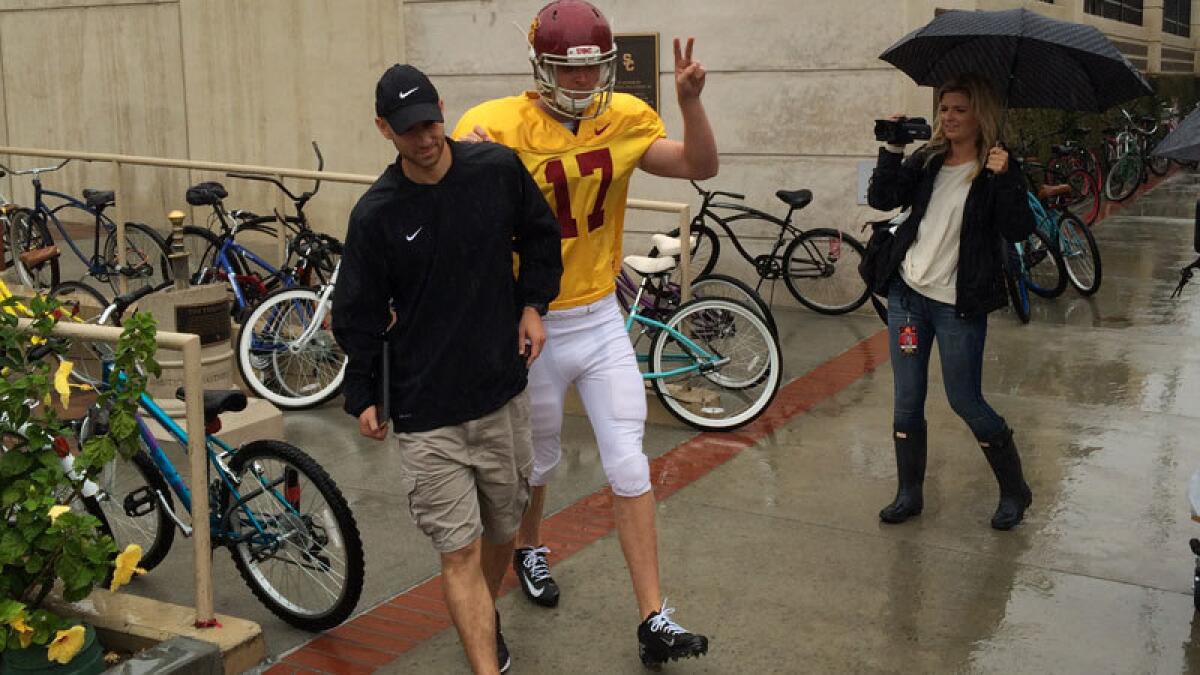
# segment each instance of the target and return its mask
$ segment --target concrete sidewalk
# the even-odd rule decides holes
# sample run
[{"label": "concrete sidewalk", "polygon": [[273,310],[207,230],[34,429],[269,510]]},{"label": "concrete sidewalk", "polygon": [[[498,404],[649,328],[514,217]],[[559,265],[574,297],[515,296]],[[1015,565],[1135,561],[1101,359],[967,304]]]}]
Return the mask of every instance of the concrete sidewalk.
[{"label": "concrete sidewalk", "polygon": [[[1186,492],[1189,475],[1200,466],[1200,350],[1200,282],[1175,302],[1168,297],[1190,255],[1192,210],[1200,179],[1180,174],[1096,226],[1105,277],[1097,297],[1083,299],[1070,289],[1058,300],[1035,299],[1033,323],[1021,326],[1007,310],[991,316],[984,388],[989,400],[1014,428],[1036,499],[1024,525],[1006,534],[987,527],[996,499],[995,482],[972,436],[947,405],[934,358],[929,401],[930,455],[924,515],[902,526],[881,526],[875,514],[893,496],[895,471],[890,442],[891,374],[879,320],[865,312],[841,318],[782,311],[778,317],[791,384],[768,415],[742,433],[703,436],[675,426],[651,425],[646,448],[655,458],[655,488],[671,493],[658,507],[664,589],[680,623],[712,638],[709,656],[667,666],[675,672],[1200,672],[1200,627],[1191,604],[1193,559],[1186,542],[1200,530],[1189,518]],[[359,439],[350,420],[333,408],[286,417],[288,438],[318,456],[351,500],[367,546],[368,576],[359,618],[292,652],[314,636],[292,630],[257,605],[222,552],[217,553],[218,609],[263,623],[270,652],[283,661],[269,672],[467,673],[466,661],[437,594],[437,556],[408,519],[403,495],[395,494],[394,447]],[[641,672],[635,634],[637,611],[618,544],[605,508],[604,479],[586,419],[570,418],[564,430],[564,461],[547,510],[564,511],[551,548],[571,554],[553,567],[564,596],[557,609],[536,608],[512,592],[499,602],[515,673]],[[134,590],[185,603],[189,593],[173,583],[190,568],[184,544]]]}]

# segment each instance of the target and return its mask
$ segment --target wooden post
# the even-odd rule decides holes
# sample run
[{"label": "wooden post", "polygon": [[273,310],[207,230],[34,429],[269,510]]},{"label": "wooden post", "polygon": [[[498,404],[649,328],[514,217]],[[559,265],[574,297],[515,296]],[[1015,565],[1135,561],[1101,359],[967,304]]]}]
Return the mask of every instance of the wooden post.
[{"label": "wooden post", "polygon": [[188,435],[187,449],[190,462],[190,487],[192,495],[192,511],[196,622],[196,627],[212,627],[215,620],[211,579],[211,566],[212,554],[209,516],[210,512],[208,489],[208,459],[205,441],[205,427],[203,419],[203,385],[201,371],[201,349],[199,336],[189,335],[182,348],[184,376],[186,428]]}]

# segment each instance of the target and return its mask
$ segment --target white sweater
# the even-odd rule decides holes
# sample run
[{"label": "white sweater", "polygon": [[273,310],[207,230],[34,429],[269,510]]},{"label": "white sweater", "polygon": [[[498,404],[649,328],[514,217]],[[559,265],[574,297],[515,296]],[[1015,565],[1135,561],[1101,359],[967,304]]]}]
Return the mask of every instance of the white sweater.
[{"label": "white sweater", "polygon": [[978,165],[975,161],[953,166],[942,166],[935,179],[932,195],[918,229],[917,238],[907,251],[900,268],[901,277],[912,289],[931,299],[951,305],[955,304],[957,273],[964,205],[970,189],[972,177]]}]

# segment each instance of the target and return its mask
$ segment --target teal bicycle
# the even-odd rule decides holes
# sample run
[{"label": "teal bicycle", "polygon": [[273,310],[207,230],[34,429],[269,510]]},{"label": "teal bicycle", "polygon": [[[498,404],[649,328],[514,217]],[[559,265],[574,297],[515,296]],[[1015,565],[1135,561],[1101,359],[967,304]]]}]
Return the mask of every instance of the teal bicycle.
[{"label": "teal bicycle", "polygon": [[1090,296],[1099,290],[1102,277],[1102,269],[1099,248],[1089,228],[1078,215],[1072,212],[1065,202],[1073,189],[1070,185],[1043,186],[1037,195],[1029,193],[1029,204],[1037,222],[1037,227],[1049,240],[1057,242],[1058,253],[1063,262],[1067,279],[1081,295]]},{"label": "teal bicycle", "polygon": [[643,304],[643,298],[668,297],[666,290],[676,261],[673,257],[627,256],[624,264],[642,276],[636,297],[628,306],[626,329],[631,335],[644,376],[665,408],[680,421],[703,431],[729,431],[750,423],[765,411],[778,391],[782,377],[782,357],[777,339],[766,321],[757,310],[739,302],[719,297],[700,298],[681,304],[666,316]]},{"label": "teal bicycle", "polygon": [[[272,612],[294,627],[312,631],[330,629],[348,618],[360,599],[364,577],[364,555],[360,533],[347,501],[326,471],[301,449],[278,440],[256,440],[235,449],[217,436],[220,414],[245,409],[247,400],[240,391],[204,391],[205,443],[210,471],[208,483],[212,545],[228,547],[238,571],[258,599]],[[190,490],[141,417],[137,419],[143,449],[129,461],[115,460],[101,471],[94,496],[85,498],[87,508],[105,524],[119,547],[138,543],[144,552],[140,565],[149,571],[166,557],[177,531],[189,537],[193,529],[179,513],[175,498],[190,515],[192,502]],[[140,398],[140,410],[163,427],[185,449],[188,434],[146,393]],[[148,286],[118,298],[104,310],[98,324],[114,323],[128,306],[154,289]],[[105,410],[93,408],[80,426],[80,443],[101,430],[107,423]],[[109,381],[110,363],[105,363],[103,381]]]}]

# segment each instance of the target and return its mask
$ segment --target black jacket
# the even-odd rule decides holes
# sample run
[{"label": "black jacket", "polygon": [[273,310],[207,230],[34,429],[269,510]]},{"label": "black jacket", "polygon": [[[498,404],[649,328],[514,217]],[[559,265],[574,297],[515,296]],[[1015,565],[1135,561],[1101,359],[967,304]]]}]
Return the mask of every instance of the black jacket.
[{"label": "black jacket", "polygon": [[[399,159],[387,168],[353,208],[333,304],[333,331],[349,358],[344,385],[345,411],[355,416],[378,401],[381,336],[390,319],[389,302],[397,315],[397,324],[389,334],[391,418],[397,431],[421,431],[467,422],[496,410],[525,388],[527,372],[517,344],[518,321],[525,305],[546,306],[558,293],[561,274],[560,228],[540,191],[513,151],[492,143],[464,144],[447,140],[446,151],[454,153],[450,169],[437,185],[416,184],[404,177]],[[519,254],[519,266],[514,279],[514,253]]]},{"label": "black jacket", "polygon": [[[1005,306],[1008,300],[1003,278],[1001,237],[1012,242],[1020,241],[1031,234],[1036,224],[1028,202],[1026,182],[1017,165],[1011,162],[1005,173],[994,175],[983,172],[972,182],[964,208],[960,240],[955,309],[960,317],[984,314]],[[902,207],[913,207],[910,216],[896,231],[890,258],[886,262],[887,277],[896,273],[916,235],[932,194],[935,178],[944,160],[944,155],[935,156],[926,167],[924,147],[908,157],[881,148],[868,191],[868,203],[875,209],[887,211]]]}]

